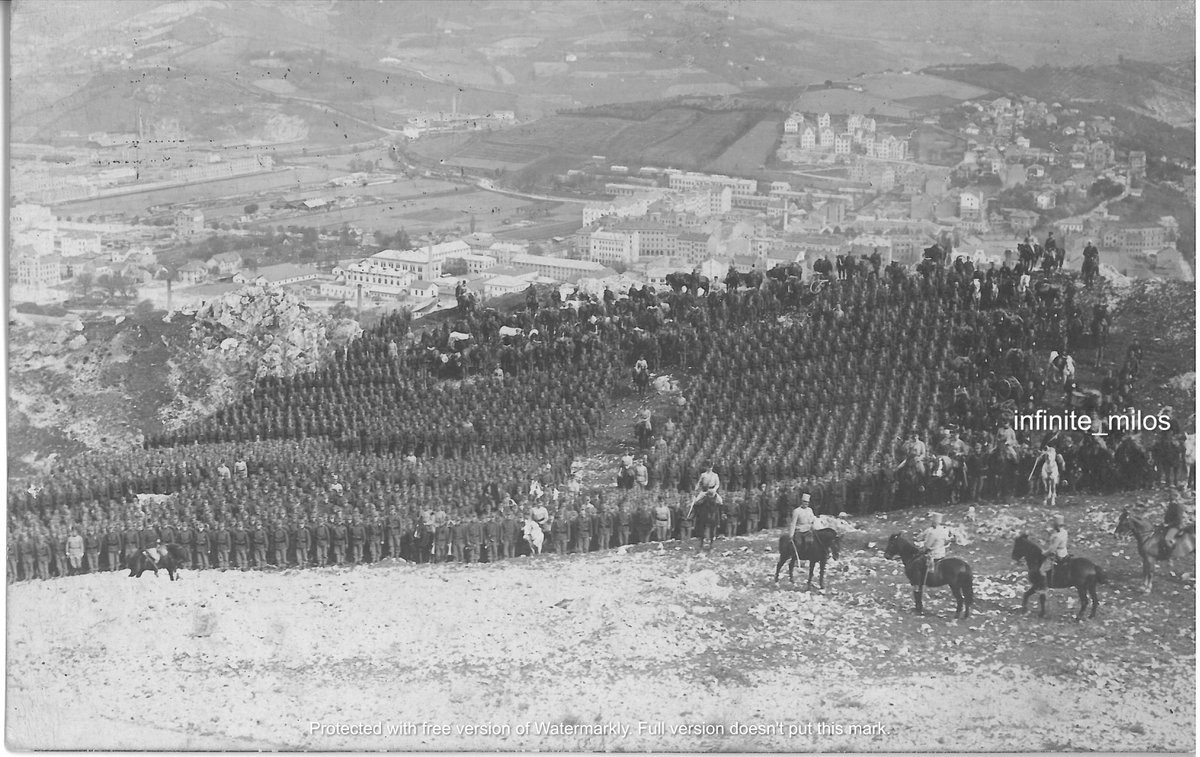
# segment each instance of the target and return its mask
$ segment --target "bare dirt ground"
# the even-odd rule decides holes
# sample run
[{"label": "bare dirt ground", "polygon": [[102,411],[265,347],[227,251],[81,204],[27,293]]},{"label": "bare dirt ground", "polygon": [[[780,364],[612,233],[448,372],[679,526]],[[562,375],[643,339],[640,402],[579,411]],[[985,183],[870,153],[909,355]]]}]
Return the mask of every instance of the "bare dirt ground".
[{"label": "bare dirt ground", "polygon": [[[6,744],[12,749],[234,749],[902,751],[917,750],[1195,750],[1195,585],[1160,574],[1152,595],[1138,592],[1140,565],[1132,545],[1111,535],[1120,507],[1137,502],[1161,514],[1158,495],[1143,493],[1102,498],[1069,496],[1059,505],[1072,527],[1073,552],[1099,561],[1110,575],[1097,619],[1075,624],[1073,591],[1053,591],[1046,619],[1017,612],[1025,576],[1009,558],[1013,534],[1026,529],[1040,537],[1046,521],[1041,502],[1029,499],[1005,507],[980,505],[972,524],[964,506],[944,509],[970,542],[951,549],[976,569],[977,615],[956,623],[949,593],[932,590],[928,617],[917,617],[899,564],[882,558],[887,535],[923,526],[926,510],[850,518],[861,531],[846,534],[841,561],[832,563],[825,593],[771,581],[778,531],[719,541],[710,553],[674,542],[576,556],[523,558],[494,565],[402,565],[277,572],[184,572],[181,582],[107,574],[12,585],[8,591]],[[381,732],[364,734],[321,731],[351,725]]]}]

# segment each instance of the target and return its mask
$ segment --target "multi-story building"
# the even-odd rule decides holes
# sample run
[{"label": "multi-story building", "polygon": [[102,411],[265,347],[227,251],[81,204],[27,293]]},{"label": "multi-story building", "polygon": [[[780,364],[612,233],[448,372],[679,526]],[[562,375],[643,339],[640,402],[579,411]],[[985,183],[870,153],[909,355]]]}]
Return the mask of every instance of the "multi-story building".
[{"label": "multi-story building", "polygon": [[831,127],[831,118],[829,113],[825,112],[818,116],[818,128],[823,130]]},{"label": "multi-story building", "polygon": [[702,232],[684,231],[679,234],[676,244],[676,254],[692,265],[698,264],[709,257],[709,234]]},{"label": "multi-story building", "polygon": [[819,129],[818,144],[823,147],[833,147],[835,136],[833,129],[827,125]]},{"label": "multi-story building", "polygon": [[1131,151],[1129,154],[1129,174],[1131,179],[1144,179],[1146,172],[1146,162],[1147,160],[1145,151]]},{"label": "multi-story building", "polygon": [[100,255],[102,248],[100,235],[75,232],[64,232],[59,234],[57,240],[58,252],[65,257],[75,257],[87,255]]},{"label": "multi-story building", "polygon": [[1123,253],[1146,254],[1159,251],[1166,243],[1166,230],[1162,225],[1148,223],[1128,226],[1123,227],[1120,248]]},{"label": "multi-story building", "polygon": [[185,238],[195,236],[204,233],[204,214],[198,210],[191,211],[181,211],[175,214],[174,219],[175,234],[179,237]]},{"label": "multi-story building", "polygon": [[638,259],[637,238],[637,232],[625,232],[600,229],[593,232],[589,237],[589,245],[588,260],[610,265],[617,263],[628,264]]},{"label": "multi-story building", "polygon": [[[441,276],[441,270],[444,258],[440,257],[435,258],[432,253],[432,248],[421,250],[384,250],[371,256],[367,260],[383,269],[399,273],[409,274],[414,278],[419,278],[427,280],[435,280]],[[470,247],[465,249],[455,248],[458,255],[470,254]]]},{"label": "multi-story building", "polygon": [[56,285],[62,278],[62,259],[55,255],[39,255],[37,251],[27,246],[22,246],[16,250],[13,256],[13,266],[15,270],[13,278],[14,283],[25,286],[42,287]]},{"label": "multi-story building", "polygon": [[679,232],[661,222],[649,220],[631,220],[608,226],[608,230],[626,232],[636,232],[638,239],[638,257],[661,257],[674,255]]},{"label": "multi-story building", "polygon": [[959,200],[959,218],[965,221],[978,221],[982,220],[982,198],[978,193],[969,191],[961,193]]},{"label": "multi-story building", "polygon": [[816,132],[811,125],[803,128],[801,133],[800,144],[801,148],[805,150],[810,150],[815,149],[817,142]]},{"label": "multi-story building", "polygon": [[784,134],[794,134],[799,133],[804,126],[805,122],[805,117],[799,113],[791,113],[784,123]]},{"label": "multi-story building", "polygon": [[749,194],[757,193],[757,180],[718,175],[689,172],[677,172],[669,174],[669,185],[671,190],[687,192],[701,190],[719,190],[728,186],[734,193]]},{"label": "multi-story building", "polygon": [[512,267],[532,269],[539,275],[558,281],[573,283],[584,277],[596,276],[607,270],[605,266],[591,260],[585,261],[545,256],[523,254],[514,256],[511,262]]},{"label": "multi-story building", "polygon": [[850,133],[847,132],[836,135],[834,143],[834,155],[849,155],[851,151],[852,140]]}]

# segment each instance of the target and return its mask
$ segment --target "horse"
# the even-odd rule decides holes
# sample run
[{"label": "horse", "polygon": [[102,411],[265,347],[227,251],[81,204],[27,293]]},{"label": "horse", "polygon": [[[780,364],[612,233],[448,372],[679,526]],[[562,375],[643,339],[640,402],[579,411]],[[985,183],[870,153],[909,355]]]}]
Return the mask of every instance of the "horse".
[{"label": "horse", "polygon": [[919,504],[923,501],[926,490],[926,475],[923,461],[913,458],[901,464],[896,477],[896,491],[898,503],[905,507]]},{"label": "horse", "polygon": [[647,413],[640,416],[633,426],[639,448],[644,449],[648,448],[653,441],[654,434],[653,430],[652,417]]},{"label": "horse", "polygon": [[1085,287],[1091,288],[1100,270],[1098,257],[1085,256],[1082,266],[1082,278]]},{"label": "horse", "polygon": [[1195,552],[1195,525],[1191,524],[1179,531],[1172,546],[1168,547],[1165,541],[1166,527],[1161,525],[1154,528],[1145,518],[1129,513],[1128,509],[1123,509],[1114,533],[1119,537],[1127,533],[1133,537],[1143,564],[1143,591],[1149,593],[1152,589],[1154,560],[1165,561],[1169,571],[1173,572],[1171,568],[1171,561],[1176,558],[1186,558]]},{"label": "horse", "polygon": [[167,552],[158,558],[157,563],[151,559],[146,550],[140,550],[127,558],[127,566],[130,571],[129,578],[140,578],[146,570],[152,570],[157,578],[160,568],[166,569],[171,581],[178,580],[178,571],[188,560],[188,553],[180,544],[170,543],[162,546]]},{"label": "horse", "polygon": [[1169,486],[1177,486],[1186,475],[1188,468],[1185,440],[1179,435],[1170,431],[1161,433],[1152,450],[1152,456],[1159,473],[1161,474],[1163,483]]},{"label": "horse", "polygon": [[996,497],[1002,502],[1007,502],[1009,497],[1015,492],[1018,478],[1020,455],[1017,447],[1010,444],[1001,443],[994,446],[987,456],[988,468],[994,483]]},{"label": "horse", "polygon": [[1090,618],[1094,618],[1099,605],[1096,586],[1107,582],[1107,577],[1100,567],[1086,558],[1069,556],[1053,569],[1049,587],[1045,586],[1044,577],[1040,570],[1045,554],[1041,547],[1031,540],[1027,533],[1016,537],[1012,554],[1013,561],[1024,560],[1027,566],[1031,585],[1022,597],[1022,612],[1026,611],[1028,599],[1035,591],[1040,593],[1040,617],[1045,617],[1046,601],[1046,589],[1073,588],[1077,590],[1081,607],[1074,621],[1081,622],[1091,600]]},{"label": "horse", "polygon": [[418,563],[426,563],[430,561],[434,548],[434,527],[422,523],[415,528],[410,542],[409,556],[412,561]]},{"label": "horse", "polygon": [[632,377],[634,386],[640,395],[645,396],[648,391],[651,381],[651,376],[649,370],[635,366]]},{"label": "horse", "polygon": [[1044,452],[1039,455],[1029,476],[1031,482],[1036,475],[1039,481],[1039,485],[1046,493],[1044,504],[1051,507],[1056,506],[1057,487],[1061,480],[1061,475],[1065,467],[1065,462],[1062,456],[1052,447],[1050,455]]},{"label": "horse", "polygon": [[525,519],[523,527],[522,535],[530,550],[530,556],[539,556],[542,552],[545,536],[541,525],[531,519]]},{"label": "horse", "polygon": [[1129,434],[1122,438],[1115,452],[1115,460],[1122,482],[1126,488],[1145,488],[1154,481],[1156,476],[1152,462],[1149,455],[1134,434]]},{"label": "horse", "polygon": [[927,558],[914,542],[900,532],[889,537],[885,558],[890,559],[898,555],[905,567],[905,574],[914,589],[915,613],[924,616],[922,597],[924,587],[949,586],[956,601],[956,620],[961,614],[964,619],[969,618],[974,599],[972,570],[968,563],[958,558],[948,557],[938,560],[933,570],[926,570]]},{"label": "horse", "polygon": [[963,492],[967,489],[967,470],[965,461],[948,455],[937,455],[933,457],[928,480],[930,484],[939,484],[938,488],[943,494],[946,500],[952,504],[956,504],[961,500]]},{"label": "horse", "polygon": [[709,550],[715,545],[715,540],[721,517],[721,510],[717,495],[713,492],[706,492],[690,507],[695,520],[694,532],[699,534],[701,551],[705,548],[705,542],[707,538]]},{"label": "horse", "polygon": [[819,588],[824,591],[824,580],[827,562],[831,555],[835,561],[839,558],[839,545],[840,537],[834,528],[821,528],[813,531],[813,538],[809,541],[805,550],[801,551],[798,544],[798,536],[791,539],[785,534],[780,535],[779,550],[780,554],[775,571],[775,582],[778,583],[781,567],[788,562],[789,581],[794,584],[794,570],[799,560],[806,560],[809,564],[809,573],[806,588],[812,588],[814,569],[820,563]]}]

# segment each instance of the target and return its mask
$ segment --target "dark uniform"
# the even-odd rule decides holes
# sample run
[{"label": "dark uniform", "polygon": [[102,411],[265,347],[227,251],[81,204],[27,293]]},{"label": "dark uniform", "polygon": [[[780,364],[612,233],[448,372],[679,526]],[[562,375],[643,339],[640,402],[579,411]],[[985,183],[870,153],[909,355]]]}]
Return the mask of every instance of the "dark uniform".
[{"label": "dark uniform", "polygon": [[274,565],[279,566],[285,566],[287,563],[287,556],[289,548],[289,536],[288,529],[279,521],[272,530],[271,535],[271,560]]},{"label": "dark uniform", "polygon": [[297,566],[302,568],[307,567],[310,552],[312,544],[312,535],[311,530],[305,521],[299,520],[292,530],[291,540]]}]

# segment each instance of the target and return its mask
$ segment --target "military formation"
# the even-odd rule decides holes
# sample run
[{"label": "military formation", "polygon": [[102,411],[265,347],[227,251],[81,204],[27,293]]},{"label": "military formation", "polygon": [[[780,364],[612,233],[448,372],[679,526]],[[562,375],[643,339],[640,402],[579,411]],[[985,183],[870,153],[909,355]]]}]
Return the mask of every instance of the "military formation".
[{"label": "military formation", "polygon": [[[1007,438],[1013,415],[1045,402],[1047,381],[1033,351],[1051,345],[1065,353],[1087,345],[1072,324],[1079,315],[1073,285],[1031,280],[1027,263],[977,269],[962,258],[947,265],[926,261],[917,269],[839,261],[822,287],[807,286],[794,267],[772,269],[747,288],[706,291],[698,274],[661,293],[649,288],[564,299],[529,290],[526,307],[509,314],[466,306],[452,320],[412,333],[407,315],[389,316],[320,370],[288,378],[262,378],[240,401],[192,424],[148,436],[142,446],[122,454],[86,454],[58,461],[50,472],[9,487],[9,580],[121,568],[128,556],[160,542],[184,544],[195,567],[252,568],[363,563],[398,557],[415,561],[495,561],[521,553],[517,524],[536,515],[550,552],[586,551],[691,534],[690,512],[680,508],[708,460],[724,477],[719,531],[728,536],[783,525],[806,493],[816,513],[857,513],[896,507],[897,469],[909,433],[932,440],[950,419],[965,438]],[[620,465],[616,488],[584,490],[570,474],[608,414],[614,394],[631,386],[631,366],[657,374],[680,372],[693,377],[672,411],[640,419],[640,449]],[[1106,312],[1092,319],[1096,335],[1106,328]],[[1136,376],[1136,357],[1121,372]]]}]

